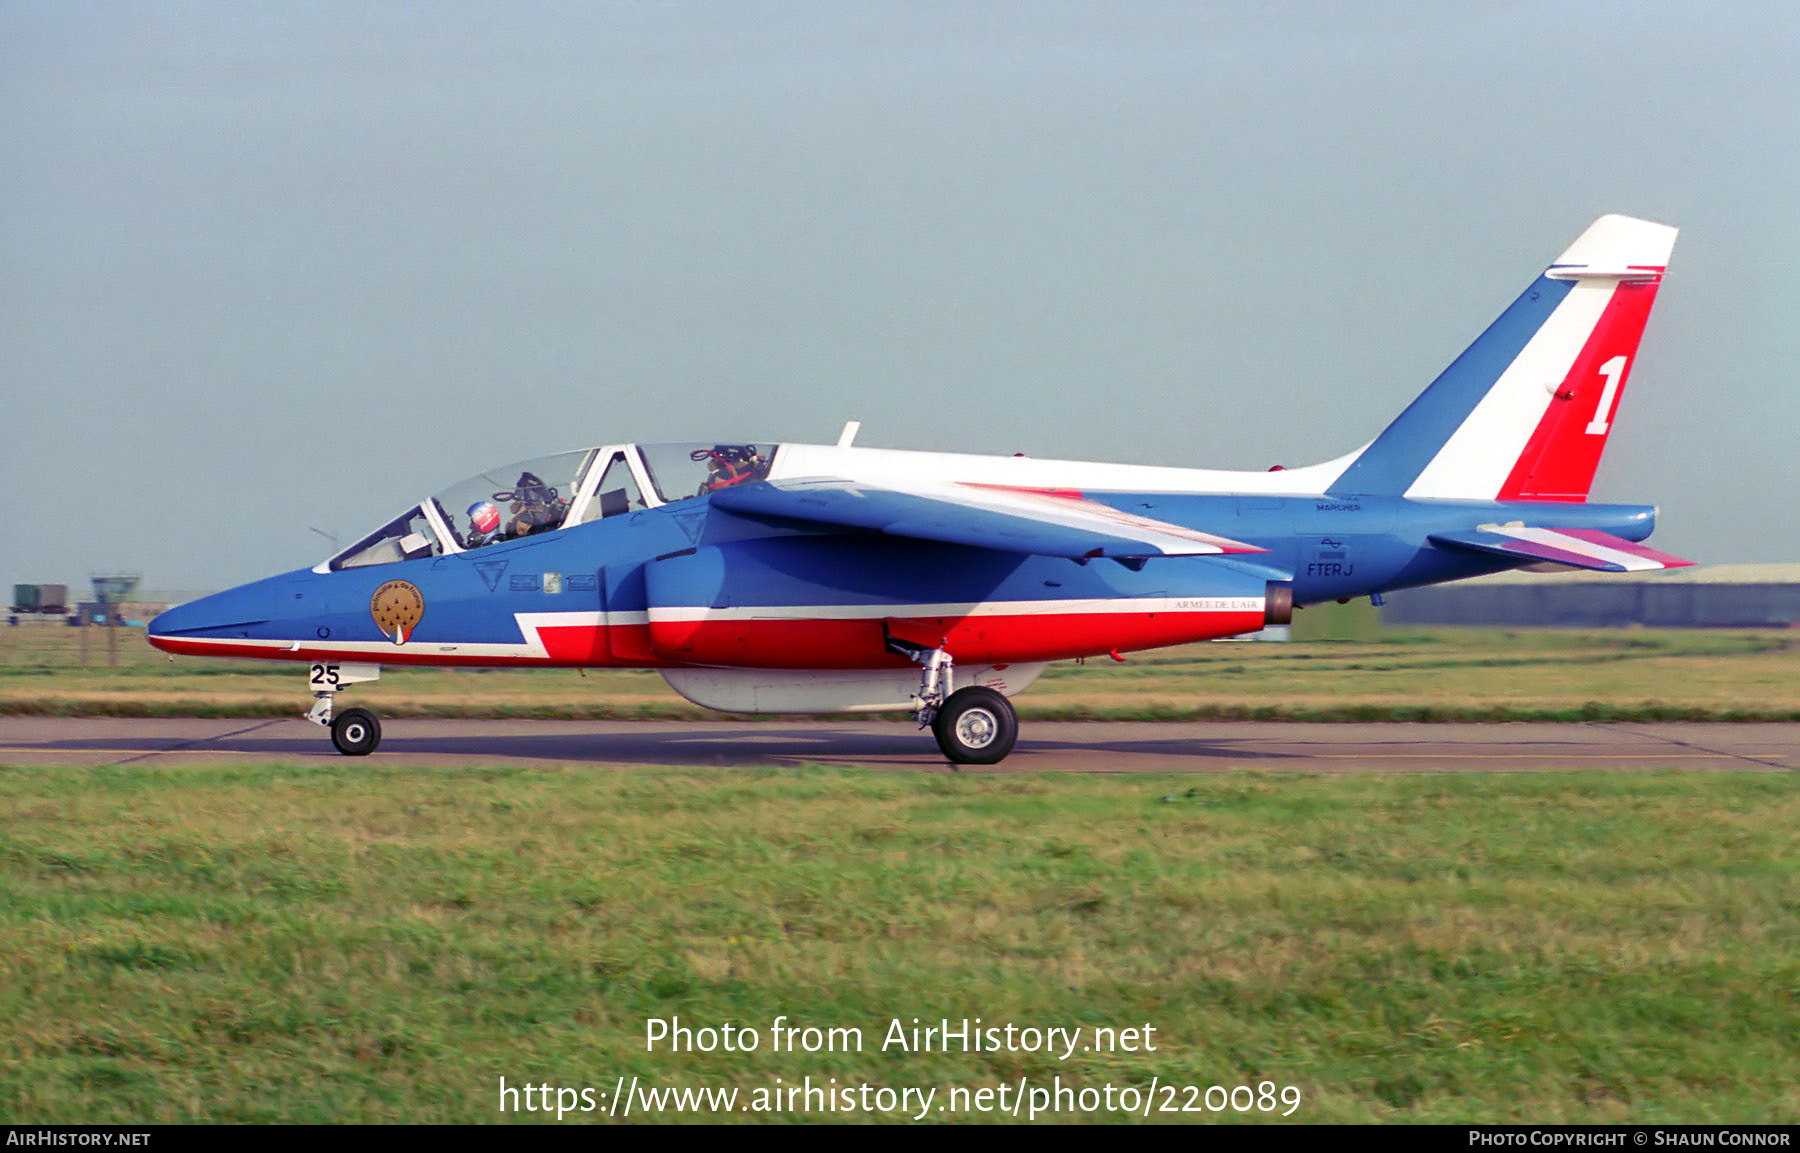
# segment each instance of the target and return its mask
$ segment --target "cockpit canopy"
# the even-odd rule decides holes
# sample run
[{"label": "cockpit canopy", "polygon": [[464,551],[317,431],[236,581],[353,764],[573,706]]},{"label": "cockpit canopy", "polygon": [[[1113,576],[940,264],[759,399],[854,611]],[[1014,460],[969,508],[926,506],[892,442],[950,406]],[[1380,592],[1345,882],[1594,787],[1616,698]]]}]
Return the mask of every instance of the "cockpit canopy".
[{"label": "cockpit canopy", "polygon": [[698,442],[669,444],[607,446],[557,454],[489,470],[450,487],[421,502],[320,565],[317,571],[334,571],[463,552],[683,500],[768,476],[779,446],[772,444]]}]

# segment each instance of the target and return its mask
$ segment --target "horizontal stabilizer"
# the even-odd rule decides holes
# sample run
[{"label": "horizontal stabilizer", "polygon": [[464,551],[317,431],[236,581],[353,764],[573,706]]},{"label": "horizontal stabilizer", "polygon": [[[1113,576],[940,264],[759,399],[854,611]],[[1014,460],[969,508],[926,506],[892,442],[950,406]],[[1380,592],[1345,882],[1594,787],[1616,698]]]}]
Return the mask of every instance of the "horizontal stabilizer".
[{"label": "horizontal stabilizer", "polygon": [[1435,544],[1469,549],[1523,560],[1542,561],[1605,572],[1639,572],[1689,566],[1695,563],[1601,531],[1588,529],[1554,529],[1513,524],[1503,525],[1484,525],[1472,530],[1433,534],[1428,538]]},{"label": "horizontal stabilizer", "polygon": [[721,490],[710,496],[715,507],[743,515],[799,521],[1003,551],[1074,558],[1105,557],[1123,559],[1267,552],[1262,548],[1166,522],[1122,512],[1074,492],[1027,490],[972,484],[952,484],[901,491],[837,478],[752,483]]}]

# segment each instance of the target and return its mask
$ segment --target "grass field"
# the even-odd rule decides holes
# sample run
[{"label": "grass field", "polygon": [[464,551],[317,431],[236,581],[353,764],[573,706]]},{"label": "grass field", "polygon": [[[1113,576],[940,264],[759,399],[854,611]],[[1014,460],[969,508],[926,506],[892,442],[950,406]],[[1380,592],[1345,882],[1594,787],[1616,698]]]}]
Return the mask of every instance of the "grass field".
[{"label": "grass field", "polygon": [[[810,769],[788,772],[433,770],[334,764],[324,768],[0,769],[0,1112],[10,1121],[543,1121],[544,1113],[500,1113],[499,1082],[591,1089],[601,1110],[618,1082],[752,1092],[802,1083],[937,1088],[1028,1087],[1257,1086],[1299,1091],[1293,1121],[1789,1122],[1800,1120],[1799,782],[1790,774],[1605,774],[1474,776],[981,777]],[[1048,1027],[1154,1028],[1155,1053],[882,1052],[890,1020]],[[646,1052],[646,1021],[678,1017],[684,1025],[758,1029],[756,1052]],[[773,1053],[769,1026],[785,1014],[789,1025],[862,1030],[862,1052]],[[1160,1112],[1205,1101],[1184,1092],[1153,1095],[1151,1120],[1240,1120],[1239,1113]],[[968,1100],[930,1121],[980,1119]],[[1054,1120],[1121,1120],[1119,1113],[1061,1113]]]},{"label": "grass field", "polygon": [[[1121,665],[1108,659],[1054,665],[1016,703],[1026,719],[1565,720],[1800,720],[1800,647],[1783,632],[1668,630],[1438,630],[1384,632],[1370,640],[1203,644],[1134,655]],[[172,659],[150,648],[137,631],[121,632],[119,668],[108,668],[103,634],[93,629],[88,668],[80,667],[80,630],[50,627],[0,628],[0,713],[47,715],[139,715],[288,716],[310,704],[303,664]],[[677,697],[653,671],[474,671],[389,668],[378,683],[355,687],[340,701],[365,705],[388,717],[682,718],[716,716]]]},{"label": "grass field", "polygon": [[[885,774],[849,769],[420,769],[386,761],[304,767],[0,769],[0,1117],[20,1122],[545,1121],[517,1086],[568,1088],[566,1124],[603,1116],[618,1085],[739,1092],[734,1111],[684,1114],[702,1120],[818,1120],[821,1111],[744,1112],[795,1086],[936,1089],[926,1121],[1007,1119],[1018,1087],[1053,1120],[1121,1120],[1100,1094],[1155,1121],[1282,1120],[1282,1090],[1300,1095],[1290,1121],[1800,1122],[1800,782],[1791,774],[1020,776]],[[1349,641],[1208,645],[1053,669],[1019,702],[1026,717],[1257,717],[1321,719],[1800,718],[1800,660],[1783,633],[1436,631]],[[0,712],[76,715],[293,714],[308,702],[299,666],[171,662],[128,633],[115,670],[94,638],[83,670],[75,629],[0,628]],[[697,717],[651,673],[392,671],[347,697],[392,716]],[[918,1053],[881,1047],[892,1021],[1028,1028],[1138,1030],[1136,1051]],[[685,1026],[758,1030],[755,1052],[646,1051],[647,1021],[677,1019]],[[861,1032],[861,1051],[773,1052],[773,1022]],[[1272,1111],[1207,1112],[1207,1087],[1263,1086]],[[684,1117],[638,1098],[636,1119]],[[917,1097],[875,1117],[921,1113]]]}]

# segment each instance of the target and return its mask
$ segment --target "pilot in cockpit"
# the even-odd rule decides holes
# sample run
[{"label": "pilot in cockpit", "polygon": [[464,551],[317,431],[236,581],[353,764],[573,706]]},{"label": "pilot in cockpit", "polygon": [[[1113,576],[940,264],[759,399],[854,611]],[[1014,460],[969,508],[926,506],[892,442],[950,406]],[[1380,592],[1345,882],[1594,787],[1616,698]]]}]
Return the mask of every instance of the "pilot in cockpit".
[{"label": "pilot in cockpit", "polygon": [[556,488],[545,484],[536,474],[527,471],[522,473],[512,493],[495,493],[495,499],[509,501],[513,515],[505,530],[506,538],[513,539],[559,528],[568,510],[568,500],[560,498]]},{"label": "pilot in cockpit", "polygon": [[702,448],[690,452],[690,459],[696,462],[705,461],[708,465],[708,475],[699,488],[697,495],[702,495],[752,480],[760,480],[768,474],[769,464],[751,445],[719,445],[710,449]]},{"label": "pilot in cockpit", "polygon": [[470,538],[463,544],[468,548],[477,548],[495,541],[492,535],[501,523],[502,518],[499,508],[490,500],[484,499],[476,502],[468,508],[467,513],[471,529]]},{"label": "pilot in cockpit", "polygon": [[[464,546],[473,549],[555,529],[561,526],[568,510],[569,500],[561,497],[556,487],[547,485],[534,473],[527,471],[521,473],[513,491],[493,492],[492,499],[476,500],[466,511],[470,526],[470,535]],[[501,529],[503,513],[497,502],[507,503],[512,516]]]}]

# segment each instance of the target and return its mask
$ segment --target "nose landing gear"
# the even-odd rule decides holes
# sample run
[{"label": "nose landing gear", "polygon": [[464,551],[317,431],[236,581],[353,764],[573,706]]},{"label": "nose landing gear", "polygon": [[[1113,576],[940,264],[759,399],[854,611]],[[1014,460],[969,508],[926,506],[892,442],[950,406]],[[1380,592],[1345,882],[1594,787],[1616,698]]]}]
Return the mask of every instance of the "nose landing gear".
[{"label": "nose landing gear", "polygon": [[341,754],[348,756],[366,756],[377,748],[381,739],[380,721],[371,710],[355,707],[334,714],[335,692],[351,684],[379,679],[380,666],[371,664],[335,664],[315,663],[310,667],[309,684],[314,696],[314,703],[305,718],[329,729],[334,745]]}]

